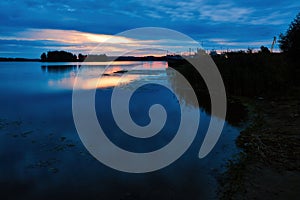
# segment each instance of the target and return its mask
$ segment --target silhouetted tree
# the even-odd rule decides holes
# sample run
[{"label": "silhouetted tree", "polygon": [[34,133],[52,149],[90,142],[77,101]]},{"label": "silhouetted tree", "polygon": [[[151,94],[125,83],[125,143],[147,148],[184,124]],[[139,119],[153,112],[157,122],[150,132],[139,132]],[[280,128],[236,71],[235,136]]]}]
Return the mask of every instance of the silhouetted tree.
[{"label": "silhouetted tree", "polygon": [[293,22],[290,24],[288,29],[285,34],[280,34],[279,46],[282,51],[286,53],[294,59],[299,59],[300,51],[300,14],[299,12]]},{"label": "silhouetted tree", "polygon": [[41,57],[41,61],[44,62],[48,59],[47,58],[46,53],[42,53],[40,57]]},{"label": "silhouetted tree", "polygon": [[78,60],[81,62],[83,62],[87,56],[80,53],[78,56]]},{"label": "silhouetted tree", "polygon": [[253,49],[249,47],[248,46],[247,53],[249,54],[253,53]]},{"label": "silhouetted tree", "polygon": [[41,56],[42,61],[55,62],[75,62],[77,61],[77,57],[76,55],[69,52],[63,51],[48,51],[47,54],[47,56],[44,52]]},{"label": "silhouetted tree", "polygon": [[260,47],[260,52],[266,54],[270,53],[270,51],[267,47],[263,46]]}]

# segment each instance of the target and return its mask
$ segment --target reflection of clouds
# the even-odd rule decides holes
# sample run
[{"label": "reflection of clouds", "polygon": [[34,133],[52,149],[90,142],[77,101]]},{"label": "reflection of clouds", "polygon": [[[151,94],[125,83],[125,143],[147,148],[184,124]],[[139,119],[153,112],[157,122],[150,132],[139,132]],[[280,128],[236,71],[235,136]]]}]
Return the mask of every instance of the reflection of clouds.
[{"label": "reflection of clouds", "polygon": [[[140,77],[137,75],[128,75],[123,77],[121,76],[103,76],[100,78],[77,78],[77,82],[78,82],[81,88],[79,89],[88,89],[103,88],[114,87],[118,85],[126,84],[138,79]],[[56,83],[60,83],[62,86],[66,86],[67,87],[72,88],[75,80],[75,77],[73,77],[69,78],[63,79]]]},{"label": "reflection of clouds", "polygon": [[58,80],[49,80],[48,83],[49,86],[54,87],[69,89],[72,89],[74,84],[75,80],[78,82],[80,86],[81,87],[77,89],[82,89],[86,90],[88,89],[105,88],[114,87],[118,85],[121,85],[129,83],[135,80],[139,79],[139,75],[133,75],[119,76],[115,75],[98,77],[88,77],[90,76],[82,77],[77,77],[77,81],[76,77],[71,75],[70,77],[66,77]]},{"label": "reflection of clouds", "polygon": [[[56,88],[73,89],[74,82],[77,81],[80,87],[78,89],[88,90],[98,88],[106,88],[119,86],[128,84],[138,80],[145,81],[149,80],[148,76],[156,76],[151,79],[155,79],[162,78],[158,76],[161,72],[161,71],[166,69],[168,63],[164,62],[129,62],[115,61],[117,62],[89,63],[85,63],[80,67],[75,69],[79,70],[80,76],[75,77],[77,75],[75,71],[64,71],[65,66],[46,66],[49,67],[56,72],[59,72],[65,74],[59,79],[52,79],[48,80],[48,85],[51,87]],[[122,72],[123,69],[129,72],[123,73],[115,73],[118,72]],[[107,64],[110,66],[106,68]],[[49,70],[46,71],[49,72]]]},{"label": "reflection of clouds", "polygon": [[167,67],[167,63],[165,62],[143,62],[142,68],[145,69],[166,69]]}]

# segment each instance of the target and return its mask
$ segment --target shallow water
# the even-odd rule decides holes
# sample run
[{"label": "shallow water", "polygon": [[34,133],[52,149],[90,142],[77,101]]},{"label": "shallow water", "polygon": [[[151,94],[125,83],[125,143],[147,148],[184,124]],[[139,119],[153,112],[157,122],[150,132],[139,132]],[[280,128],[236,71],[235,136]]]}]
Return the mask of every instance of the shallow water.
[{"label": "shallow water", "polygon": [[[0,62],[0,186],[1,196],[7,199],[135,199],[216,199],[217,185],[217,177],[225,169],[226,161],[232,157],[237,151],[234,141],[239,133],[239,129],[225,122],[225,126],[220,139],[211,153],[203,159],[198,159],[198,152],[210,120],[211,116],[202,109],[187,100],[184,95],[189,89],[176,84],[170,72],[166,62],[116,62],[107,70],[98,84],[98,72],[104,72],[107,63],[85,63],[84,67],[79,63],[50,63],[28,62]],[[84,91],[97,88],[96,97],[96,106],[97,116],[109,139],[122,148],[133,152],[147,152],[161,148],[172,140],[177,130],[180,119],[179,103],[195,112],[200,112],[201,119],[197,135],[192,145],[184,155],[172,164],[158,171],[142,174],[133,174],[116,171],[102,164],[89,154],[80,140],[73,121],[72,112],[72,91],[75,78],[78,71],[83,71],[88,75],[79,80]],[[166,123],[162,130],[152,138],[142,139],[130,137],[122,132],[115,124],[109,105],[112,91],[117,84],[132,86],[140,81],[149,82],[149,84],[135,92],[130,105],[131,116],[137,124],[143,126],[149,123],[148,109],[152,105],[158,103],[164,106],[168,115]],[[160,83],[169,84],[181,99],[175,99],[173,94],[170,90],[152,83]],[[122,70],[127,70],[126,77],[122,78],[124,74]]]}]

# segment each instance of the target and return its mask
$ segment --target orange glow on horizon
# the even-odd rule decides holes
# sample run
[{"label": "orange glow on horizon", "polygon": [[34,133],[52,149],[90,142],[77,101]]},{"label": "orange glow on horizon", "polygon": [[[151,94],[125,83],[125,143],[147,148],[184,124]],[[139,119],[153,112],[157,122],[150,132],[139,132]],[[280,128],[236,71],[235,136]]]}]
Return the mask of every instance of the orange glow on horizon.
[{"label": "orange glow on horizon", "polygon": [[[176,47],[171,40],[170,46],[167,45],[168,40],[162,40],[142,39],[144,40],[117,35],[100,34],[84,32],[73,30],[47,29],[27,29],[24,31],[18,32],[13,36],[6,36],[0,37],[0,39],[5,40],[13,40],[36,41],[41,41],[43,44],[45,49],[52,50],[65,50],[74,52],[78,53],[89,54],[106,54],[112,56],[120,56],[124,55],[139,56],[162,56],[166,55],[165,49],[174,48]],[[162,45],[159,44],[166,44]]]}]

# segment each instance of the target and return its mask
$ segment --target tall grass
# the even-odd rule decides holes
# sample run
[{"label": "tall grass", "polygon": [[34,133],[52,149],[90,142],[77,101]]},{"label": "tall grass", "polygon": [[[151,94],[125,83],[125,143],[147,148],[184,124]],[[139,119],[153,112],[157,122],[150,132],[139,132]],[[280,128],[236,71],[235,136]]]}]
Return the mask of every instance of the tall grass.
[{"label": "tall grass", "polygon": [[273,96],[282,95],[293,83],[293,75],[294,67],[288,61],[284,54],[278,53],[249,53],[251,54],[239,52],[237,53],[230,53],[225,56],[214,56],[213,58],[223,78],[227,93],[233,95],[253,97],[256,96]]},{"label": "tall grass", "polygon": [[[282,53],[256,53],[232,52],[222,55],[217,55],[212,57],[220,72],[224,82],[227,95],[234,96],[261,97],[266,97],[282,95],[297,82],[297,77],[295,74],[295,65],[288,61],[287,57]],[[194,88],[195,89],[205,91],[206,87],[202,77],[187,61],[185,64],[178,66],[174,66],[174,68],[186,77]]]}]

